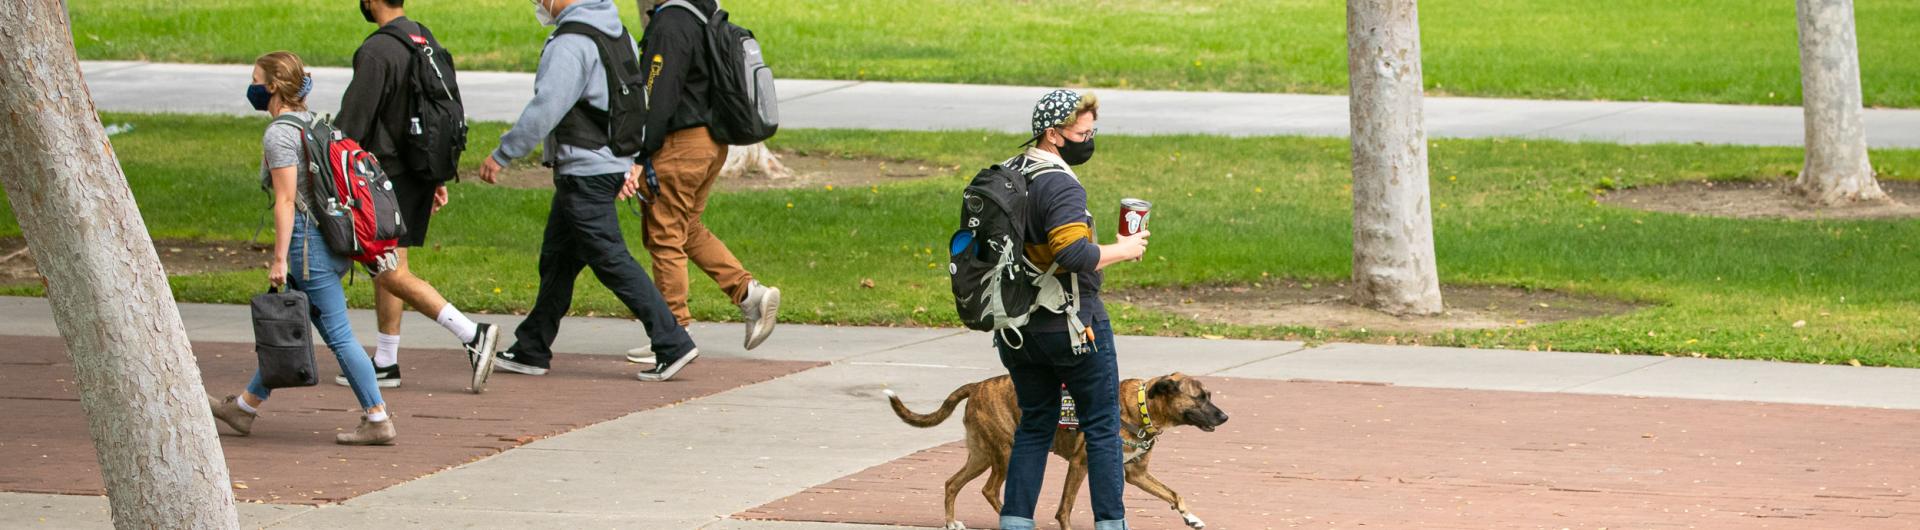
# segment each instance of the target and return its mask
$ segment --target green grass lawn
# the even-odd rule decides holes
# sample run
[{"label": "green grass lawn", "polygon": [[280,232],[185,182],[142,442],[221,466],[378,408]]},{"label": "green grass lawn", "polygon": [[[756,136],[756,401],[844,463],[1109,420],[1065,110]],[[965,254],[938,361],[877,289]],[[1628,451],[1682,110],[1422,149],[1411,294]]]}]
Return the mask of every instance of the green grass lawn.
[{"label": "green grass lawn", "polygon": [[[1346,92],[1345,3],[1332,0],[918,0],[729,0],[734,20],[757,31],[778,74],[787,77],[1270,92],[1342,93]],[[1800,92],[1794,6],[1787,0],[1432,0],[1421,2],[1426,82],[1432,94],[1542,98],[1798,104]],[[348,65],[354,48],[369,30],[351,2],[332,0],[69,0],[81,58],[203,62],[247,62],[265,51],[289,48],[319,65]],[[534,24],[529,3],[521,0],[416,0],[408,4],[414,16],[432,26],[466,69],[532,70],[546,30]],[[1855,0],[1865,100],[1869,106],[1920,107],[1920,7],[1913,0]],[[618,1],[630,24],[638,26],[632,0]]]},{"label": "green grass lawn", "polygon": [[[1630,211],[1594,203],[1591,192],[1605,178],[1630,186],[1679,180],[1773,178],[1794,172],[1801,162],[1798,149],[1682,146],[1630,146],[1506,140],[1434,141],[1431,162],[1440,271],[1445,282],[1542,288],[1635,300],[1652,306],[1626,315],[1544,325],[1523,330],[1395,337],[1430,344],[1715,356],[1920,367],[1912,324],[1920,315],[1920,268],[1911,267],[1920,221],[1799,222],[1713,219]],[[1109,209],[1123,193],[1155,201],[1154,246],[1148,262],[1116,265],[1108,280],[1119,287],[1257,281],[1266,276],[1328,281],[1349,276],[1350,198],[1347,143],[1339,139],[1278,138],[1136,137],[1102,137],[1100,155],[1084,170],[1096,213]],[[940,249],[953,227],[954,197],[971,171],[938,178],[876,187],[738,192],[715,195],[705,220],[762,279],[786,290],[786,319],[812,323],[955,325]],[[262,198],[255,184],[261,118],[107,115],[138,127],[113,141],[155,237],[245,240],[254,228]],[[452,204],[434,222],[435,249],[419,251],[416,269],[464,308],[496,312],[524,311],[536,291],[535,259],[550,192],[454,184]],[[921,160],[973,168],[1008,156],[1019,138],[995,134],[794,130],[782,133],[782,146],[811,152]],[[1175,316],[1115,305],[1118,329],[1126,333],[1217,334],[1240,337],[1385,340],[1386,335],[1200,325]],[[262,282],[262,271],[173,278],[181,301],[243,302]],[[693,311],[702,321],[738,318],[708,279],[695,273]],[[1920,151],[1875,151],[1873,160],[1887,179],[1920,176]],[[619,305],[588,276],[574,308],[583,313],[620,314]],[[487,123],[470,153],[487,153],[501,125]],[[349,289],[355,306],[369,306],[370,283]],[[9,209],[0,213],[0,236],[19,233]],[[15,287],[0,294],[37,294],[37,287]],[[631,234],[638,234],[636,218],[622,214]]]}]

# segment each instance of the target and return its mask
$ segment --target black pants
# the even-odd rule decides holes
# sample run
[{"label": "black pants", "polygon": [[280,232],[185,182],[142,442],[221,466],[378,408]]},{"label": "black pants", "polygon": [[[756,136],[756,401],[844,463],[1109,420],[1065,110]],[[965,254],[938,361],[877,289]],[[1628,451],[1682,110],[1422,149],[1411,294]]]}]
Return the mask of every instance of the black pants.
[{"label": "black pants", "polygon": [[583,268],[591,268],[599,281],[610,289],[643,324],[654,352],[664,364],[675,361],[695,347],[689,334],[678,324],[653,281],[629,252],[619,225],[616,195],[625,180],[625,173],[588,176],[555,176],[555,191],[541,249],[539,265],[540,283],[535,306],[515,332],[516,342],[509,350],[519,363],[548,368],[552,357],[551,346],[559,331],[561,320],[571,307],[575,281]]}]

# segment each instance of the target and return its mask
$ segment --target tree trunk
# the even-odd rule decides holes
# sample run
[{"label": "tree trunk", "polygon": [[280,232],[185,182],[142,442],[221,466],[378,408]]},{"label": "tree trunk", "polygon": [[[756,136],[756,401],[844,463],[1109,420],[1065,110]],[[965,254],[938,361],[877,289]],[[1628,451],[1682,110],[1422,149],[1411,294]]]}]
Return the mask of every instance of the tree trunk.
[{"label": "tree trunk", "polygon": [[1395,315],[1427,315],[1439,313],[1443,307],[1438,283],[1429,199],[1426,135],[1424,131],[1422,79],[1416,0],[1348,0],[1348,26],[1354,225],[1353,273],[1356,303]]},{"label": "tree trunk", "polygon": [[1863,123],[1863,104],[1852,0],[1797,0],[1806,153],[1804,169],[1792,188],[1815,202],[1826,205],[1838,205],[1856,201],[1889,199],[1875,179],[1869,159]]},{"label": "tree trunk", "polygon": [[791,171],[783,165],[765,143],[760,143],[749,146],[736,146],[729,149],[728,155],[720,174],[720,178],[782,179],[792,177]]},{"label": "tree trunk", "polygon": [[43,276],[57,326],[66,341],[110,502],[112,518],[118,528],[238,528],[228,472],[189,342],[156,253],[81,75],[66,14],[61,0],[10,0],[0,3],[0,179]]}]

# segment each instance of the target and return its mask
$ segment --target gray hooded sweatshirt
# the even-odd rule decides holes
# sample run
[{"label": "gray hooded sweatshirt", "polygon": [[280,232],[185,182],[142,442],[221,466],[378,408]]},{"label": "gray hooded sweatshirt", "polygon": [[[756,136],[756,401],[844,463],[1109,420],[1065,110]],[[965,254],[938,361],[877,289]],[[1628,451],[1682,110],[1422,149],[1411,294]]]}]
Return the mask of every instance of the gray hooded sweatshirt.
[{"label": "gray hooded sweatshirt", "polygon": [[[544,144],[544,162],[553,166],[559,175],[580,176],[627,173],[633,164],[633,158],[615,156],[609,148],[590,150],[561,144],[554,140],[552,134],[559,121],[580,101],[584,100],[593,108],[604,110],[608,108],[607,74],[593,40],[583,35],[563,35],[548,39],[541,56],[535,82],[535,94],[511,129],[501,137],[500,146],[490,156],[502,166],[511,160],[527,156],[535,146]],[[624,28],[613,0],[581,0],[556,14],[556,23],[583,22],[612,37],[620,36]]]}]

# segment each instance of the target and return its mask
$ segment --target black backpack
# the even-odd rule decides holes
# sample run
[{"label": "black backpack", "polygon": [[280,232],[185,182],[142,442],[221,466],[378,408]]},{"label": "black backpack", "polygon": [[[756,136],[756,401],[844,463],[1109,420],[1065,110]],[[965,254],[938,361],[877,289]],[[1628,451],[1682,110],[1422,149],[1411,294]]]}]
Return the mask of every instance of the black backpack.
[{"label": "black backpack", "polygon": [[393,139],[401,160],[397,161],[407,174],[434,183],[458,178],[457,165],[466,147],[468,126],[457,81],[453,58],[435,39],[430,38],[425,28],[415,23],[418,34],[409,34],[390,24],[375,32],[397,38],[411,53],[412,61],[408,83],[412,94],[406,114],[409,118],[404,137]]},{"label": "black backpack", "polygon": [[[1035,310],[1044,309],[1063,312],[1067,309],[1065,293],[1059,292],[1059,282],[1053,280],[1057,264],[1043,272],[1026,258],[1025,248],[1029,242],[1038,242],[1029,233],[1029,184],[1039,173],[1060,169],[1054,165],[1029,160],[1018,168],[1009,165],[1024,158],[1018,158],[980,170],[964,190],[959,227],[949,240],[949,272],[958,315],[967,327],[974,330],[1000,332],[1010,347],[1020,348],[1017,329],[1025,325]],[[1071,303],[1077,315],[1078,295],[1071,297]]]},{"label": "black backpack", "polygon": [[762,54],[760,45],[752,31],[731,23],[728,12],[722,9],[710,17],[685,0],[669,0],[662,7],[679,6],[691,11],[705,26],[708,48],[708,62],[712,75],[709,98],[711,109],[709,128],[710,136],[718,143],[730,145],[750,145],[763,142],[775,135],[779,126],[778,105],[773,75]]},{"label": "black backpack", "polygon": [[568,34],[585,36],[593,40],[599,53],[609,86],[608,110],[595,109],[584,99],[577,102],[572,110],[563,116],[554,133],[556,140],[563,144],[590,149],[607,147],[617,156],[635,156],[643,149],[647,114],[645,79],[631,35],[624,29],[619,37],[609,37],[591,25],[579,22],[568,22],[557,28],[549,39]]}]

